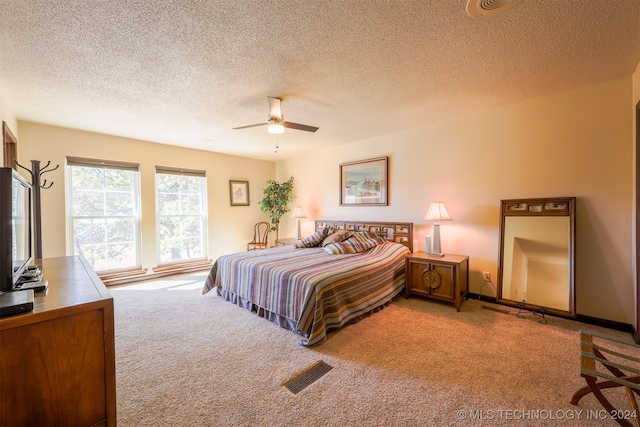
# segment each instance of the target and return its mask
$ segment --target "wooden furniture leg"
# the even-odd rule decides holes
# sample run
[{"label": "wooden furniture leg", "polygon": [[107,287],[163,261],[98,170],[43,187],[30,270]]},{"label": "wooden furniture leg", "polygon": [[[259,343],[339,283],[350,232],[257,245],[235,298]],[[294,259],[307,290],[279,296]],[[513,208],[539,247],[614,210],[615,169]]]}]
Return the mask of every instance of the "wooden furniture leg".
[{"label": "wooden furniture leg", "polygon": [[[607,359],[603,353],[608,353],[624,359],[640,363],[640,359],[624,354],[606,349],[600,345],[594,344],[593,335],[581,332],[580,336],[581,342],[581,370],[580,374],[585,380],[588,385],[576,391],[572,397],[571,403],[576,406],[581,398],[589,393],[593,394],[605,409],[619,425],[627,427],[640,427],[640,413],[635,394],[640,395],[640,374],[640,370]],[[624,387],[632,411],[623,411],[616,409],[602,392],[602,390],[616,387]],[[597,371],[596,361],[609,372]],[[635,417],[626,419],[620,415],[631,412]],[[603,340],[613,341],[603,337],[597,337]],[[598,383],[598,377],[606,379]],[[636,375],[627,374],[623,371],[629,371]],[[634,346],[637,352],[638,347]],[[629,419],[633,419],[633,423]]]},{"label": "wooden furniture leg", "polygon": [[[626,386],[625,387],[625,391],[629,400],[630,404],[631,408],[632,407],[636,414],[640,414],[640,410],[638,406],[638,404],[633,391],[630,387]],[[640,427],[640,418],[636,416],[635,421],[635,423],[636,427]]]}]

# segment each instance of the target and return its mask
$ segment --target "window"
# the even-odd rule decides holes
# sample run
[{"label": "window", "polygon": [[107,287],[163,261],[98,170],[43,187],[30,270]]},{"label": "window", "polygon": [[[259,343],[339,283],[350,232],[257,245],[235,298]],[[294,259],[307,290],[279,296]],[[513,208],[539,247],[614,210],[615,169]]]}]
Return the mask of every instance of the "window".
[{"label": "window", "polygon": [[207,233],[206,184],[205,171],[188,170],[156,166],[156,184],[158,252],[159,263],[171,263],[205,259],[207,251],[206,238]]},{"label": "window", "polygon": [[67,157],[68,184],[67,189],[67,211],[69,239],[68,244],[73,253],[83,255],[95,270],[100,272],[141,268],[141,236],[139,164]]}]

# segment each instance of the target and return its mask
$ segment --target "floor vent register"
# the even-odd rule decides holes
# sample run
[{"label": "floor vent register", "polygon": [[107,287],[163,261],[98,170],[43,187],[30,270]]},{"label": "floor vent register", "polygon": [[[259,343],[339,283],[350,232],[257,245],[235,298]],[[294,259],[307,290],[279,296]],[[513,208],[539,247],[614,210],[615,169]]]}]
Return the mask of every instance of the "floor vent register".
[{"label": "floor vent register", "polygon": [[283,386],[294,394],[297,394],[329,372],[329,371],[334,368],[323,361],[320,361],[300,374],[284,383]]}]

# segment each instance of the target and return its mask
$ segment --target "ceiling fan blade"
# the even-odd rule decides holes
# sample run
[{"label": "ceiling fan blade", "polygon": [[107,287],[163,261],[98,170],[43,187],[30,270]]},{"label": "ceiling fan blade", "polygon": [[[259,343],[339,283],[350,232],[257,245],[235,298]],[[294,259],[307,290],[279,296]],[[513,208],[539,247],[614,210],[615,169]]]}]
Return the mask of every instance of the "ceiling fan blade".
[{"label": "ceiling fan blade", "polygon": [[281,100],[278,98],[272,97],[268,97],[269,109],[269,118],[275,118],[282,119]]},{"label": "ceiling fan blade", "polygon": [[286,122],[285,120],[284,125],[284,127],[287,128],[305,131],[312,132],[316,132],[319,128],[317,127],[301,124],[290,122]]},{"label": "ceiling fan blade", "polygon": [[[275,119],[276,123],[282,123],[283,119],[281,107],[281,99],[274,97],[268,96],[269,112],[268,119],[266,123],[255,124],[249,125],[233,128],[234,129],[242,129],[254,127],[267,125],[271,123]],[[285,128],[287,128],[311,132],[316,132],[319,128],[317,127],[301,124],[290,122],[284,122],[283,124]]]},{"label": "ceiling fan blade", "polygon": [[260,126],[264,126],[268,124],[268,123],[264,122],[266,123],[262,123],[249,125],[238,127],[232,128],[235,130],[243,129],[248,128]]}]

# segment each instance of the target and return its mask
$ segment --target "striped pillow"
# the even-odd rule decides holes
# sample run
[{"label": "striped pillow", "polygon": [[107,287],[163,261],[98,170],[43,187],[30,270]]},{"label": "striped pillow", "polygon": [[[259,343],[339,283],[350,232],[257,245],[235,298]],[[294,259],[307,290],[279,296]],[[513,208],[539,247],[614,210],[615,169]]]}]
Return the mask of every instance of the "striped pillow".
[{"label": "striped pillow", "polygon": [[301,239],[294,243],[294,248],[306,248],[315,247],[319,246],[328,233],[328,228],[326,227],[321,230],[316,231],[315,233],[305,238]]},{"label": "striped pillow", "polygon": [[360,231],[353,234],[347,239],[341,242],[332,243],[322,248],[328,255],[347,254],[352,254],[365,251],[373,247],[384,243],[384,239],[364,231]]},{"label": "striped pillow", "polygon": [[352,232],[347,230],[341,229],[333,229],[330,234],[327,235],[321,244],[323,247],[328,245],[332,243],[341,242],[345,240],[351,236]]}]

